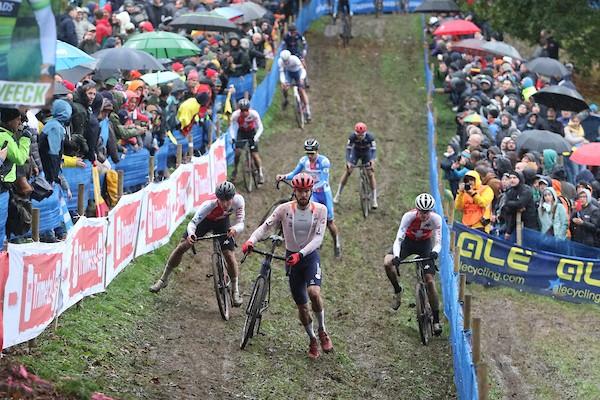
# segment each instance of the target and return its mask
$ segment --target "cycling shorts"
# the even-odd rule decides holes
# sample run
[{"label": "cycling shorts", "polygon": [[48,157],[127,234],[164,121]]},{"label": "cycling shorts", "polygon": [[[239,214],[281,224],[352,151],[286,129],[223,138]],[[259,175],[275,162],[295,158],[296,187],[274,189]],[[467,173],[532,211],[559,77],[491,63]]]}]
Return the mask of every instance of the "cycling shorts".
[{"label": "cycling shorts", "polygon": [[[308,303],[307,286],[321,286],[321,274],[320,257],[317,250],[316,250],[301,259],[297,264],[289,268],[289,285],[292,296],[297,305],[303,305]],[[286,258],[294,252],[286,250]]]},{"label": "cycling shorts", "polygon": [[327,190],[329,191],[317,192],[313,191],[312,200],[318,203],[324,204],[327,208],[327,220],[330,221],[334,220],[334,210],[332,194],[331,190]]},{"label": "cycling shorts", "polygon": [[[214,234],[218,234],[227,233],[231,226],[229,218],[225,218],[213,221],[205,218],[197,225],[195,234],[197,238],[205,236],[208,232],[212,232]],[[220,243],[223,250],[234,250],[235,244],[234,238],[229,238],[225,236],[219,238]],[[184,231],[182,238],[187,238],[188,236],[187,231]]]},{"label": "cycling shorts", "polygon": [[371,155],[370,152],[357,152],[353,150],[354,151],[351,151],[350,157],[348,161],[351,164],[355,166],[358,164],[358,161],[361,161],[363,165],[369,163],[371,159]]},{"label": "cycling shorts", "polygon": [[301,70],[299,70],[295,72],[287,71],[286,69],[285,74],[286,78],[286,82],[291,85],[296,84],[297,84],[299,88],[304,88],[304,84],[301,85],[300,82]]},{"label": "cycling shorts", "polygon": [[235,142],[235,149],[241,149],[245,146],[245,142],[242,140],[249,140],[250,152],[258,152],[258,145],[254,141],[254,136],[257,130],[253,129],[252,131],[242,131],[238,130],[237,134],[237,138]]},{"label": "cycling shorts", "polygon": [[[405,237],[401,244],[400,254],[399,257],[401,261],[412,255],[416,255],[420,258],[429,258],[431,252],[432,246],[432,239],[430,238],[423,240],[417,241],[409,238],[405,236]],[[425,265],[424,270],[424,274],[436,275],[436,270],[435,263],[431,262],[432,265]],[[391,248],[389,254],[393,254],[393,248]]]}]

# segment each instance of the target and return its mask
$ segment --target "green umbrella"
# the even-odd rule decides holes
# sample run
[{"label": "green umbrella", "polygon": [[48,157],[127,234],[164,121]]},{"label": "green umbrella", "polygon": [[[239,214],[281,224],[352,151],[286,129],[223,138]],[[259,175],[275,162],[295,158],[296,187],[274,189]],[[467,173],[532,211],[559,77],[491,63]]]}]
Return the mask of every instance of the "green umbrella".
[{"label": "green umbrella", "polygon": [[138,34],[126,41],[123,47],[130,48],[134,48],[150,54],[157,58],[173,58],[190,56],[196,54],[201,50],[192,42],[186,38],[175,33],[155,31]]}]

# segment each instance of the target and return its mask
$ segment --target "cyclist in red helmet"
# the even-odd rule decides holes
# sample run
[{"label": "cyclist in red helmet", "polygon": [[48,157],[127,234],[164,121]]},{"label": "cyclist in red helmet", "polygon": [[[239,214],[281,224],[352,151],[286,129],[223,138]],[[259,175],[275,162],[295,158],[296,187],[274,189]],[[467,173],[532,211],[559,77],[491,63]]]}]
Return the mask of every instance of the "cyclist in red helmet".
[{"label": "cyclist in red helmet", "polygon": [[346,170],[339,184],[337,192],[333,200],[335,204],[339,203],[342,192],[353,169],[360,160],[364,166],[368,163],[367,172],[370,182],[372,194],[372,208],[377,210],[378,206],[377,199],[376,181],[374,173],[374,169],[376,156],[376,143],[374,135],[367,130],[367,126],[362,122],[357,122],[353,132],[349,135],[346,150]]},{"label": "cyclist in red helmet", "polygon": [[[242,248],[244,254],[251,252],[256,241],[265,234],[268,229],[278,221],[282,221],[286,250],[286,265],[289,269],[289,285],[292,296],[297,306],[299,318],[309,337],[309,356],[314,359],[319,357],[317,337],[314,331],[311,309],[318,324],[318,337],[323,351],[327,353],[333,349],[331,341],[325,327],[323,301],[320,291],[322,277],[320,257],[318,251],[327,228],[327,208],[323,205],[310,200],[314,183],[312,176],[306,173],[299,173],[291,180],[296,200],[291,201],[278,206],[267,220],[254,231]],[[311,304],[309,308],[309,298]]]}]

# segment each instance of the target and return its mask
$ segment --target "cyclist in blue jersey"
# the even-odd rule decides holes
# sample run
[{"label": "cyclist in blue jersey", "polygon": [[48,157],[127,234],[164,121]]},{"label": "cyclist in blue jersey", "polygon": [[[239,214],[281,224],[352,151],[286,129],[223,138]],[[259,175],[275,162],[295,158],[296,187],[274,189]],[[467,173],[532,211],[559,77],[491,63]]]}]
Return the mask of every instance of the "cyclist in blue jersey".
[{"label": "cyclist in blue jersey", "polygon": [[304,148],[306,155],[301,157],[295,169],[291,172],[287,174],[280,174],[275,177],[278,181],[291,179],[300,172],[304,172],[312,176],[314,183],[312,195],[312,200],[327,206],[327,225],[334,242],[334,254],[336,258],[341,258],[341,248],[339,240],[338,229],[334,221],[334,211],[331,190],[329,183],[329,178],[330,162],[328,158],[322,155],[318,154],[319,146],[319,142],[315,139],[310,138],[304,142]]},{"label": "cyclist in blue jersey", "polygon": [[339,202],[341,194],[353,169],[357,164],[360,159],[363,165],[368,165],[366,171],[369,178],[372,194],[372,209],[378,209],[376,183],[374,172],[374,168],[376,156],[376,144],[374,135],[367,131],[367,126],[362,122],[358,122],[355,126],[353,131],[348,138],[346,153],[346,170],[339,184],[338,189],[333,201],[337,204]]}]

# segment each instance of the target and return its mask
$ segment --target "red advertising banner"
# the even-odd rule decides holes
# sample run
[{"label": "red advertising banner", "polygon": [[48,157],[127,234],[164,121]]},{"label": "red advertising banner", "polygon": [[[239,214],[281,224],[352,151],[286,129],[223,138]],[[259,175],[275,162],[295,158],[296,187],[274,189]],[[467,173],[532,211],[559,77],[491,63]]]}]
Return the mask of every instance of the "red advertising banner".
[{"label": "red advertising banner", "polygon": [[223,136],[215,142],[211,147],[209,153],[211,158],[212,170],[213,187],[219,183],[227,180],[227,164],[225,143],[224,136]]},{"label": "red advertising banner", "polygon": [[173,199],[173,211],[172,209],[173,220],[171,226],[171,233],[180,225],[192,208],[193,202],[193,174],[194,168],[192,164],[182,164],[177,169],[169,178],[175,181],[175,191]]},{"label": "red advertising banner", "polygon": [[194,171],[193,175],[194,181],[194,198],[193,207],[194,209],[198,207],[206,200],[212,197],[211,194],[213,190],[211,184],[209,163],[210,159],[208,155],[205,155],[201,157],[194,157],[193,161]]},{"label": "red advertising banner", "polygon": [[175,189],[175,182],[172,178],[158,183],[154,183],[143,189],[144,195],[144,200],[142,204],[140,227],[136,249],[136,257],[153,250],[168,242],[170,238],[171,231],[172,215],[171,213],[173,200],[171,195]]}]

